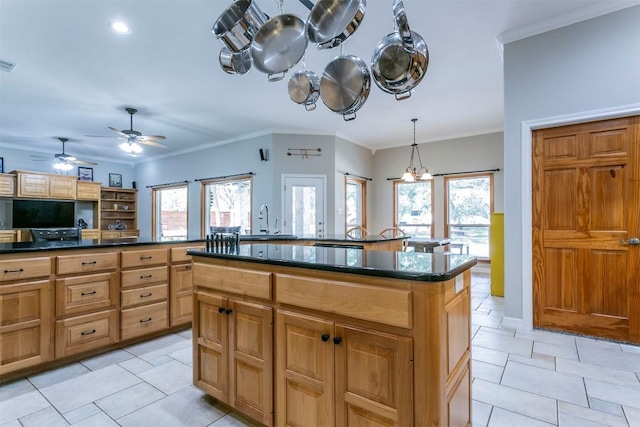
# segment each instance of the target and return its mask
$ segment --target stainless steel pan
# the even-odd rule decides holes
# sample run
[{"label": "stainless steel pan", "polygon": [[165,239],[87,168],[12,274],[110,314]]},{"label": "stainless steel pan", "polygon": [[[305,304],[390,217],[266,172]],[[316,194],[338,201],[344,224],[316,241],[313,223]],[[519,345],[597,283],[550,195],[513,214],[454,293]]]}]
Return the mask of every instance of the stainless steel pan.
[{"label": "stainless steel pan", "polygon": [[317,74],[310,70],[302,70],[293,74],[289,80],[288,85],[288,92],[291,100],[299,104],[304,104],[307,111],[313,111],[316,107],[316,102],[320,95],[320,80]]},{"label": "stainless steel pan", "polygon": [[374,51],[371,62],[371,68],[374,80],[377,86],[385,92],[394,94],[397,101],[409,98],[413,89],[418,85],[425,75],[429,61],[429,55],[427,46],[423,38],[417,32],[410,31],[403,5],[401,0],[395,0],[393,8],[398,30],[385,36],[378,44]]},{"label": "stainless steel pan", "polygon": [[312,43],[316,43],[318,48],[323,49],[332,48],[338,46],[356,31],[364,17],[366,5],[366,0],[318,0],[311,11],[306,24],[306,31],[308,39]]},{"label": "stainless steel pan", "polygon": [[262,12],[253,0],[238,0],[227,8],[219,17],[212,27],[212,33],[232,52],[239,52],[248,47],[257,31],[268,19],[267,15]]},{"label": "stainless steel pan", "polygon": [[248,47],[239,52],[232,52],[225,46],[223,46],[219,54],[219,62],[221,67],[225,73],[242,75],[249,71],[251,67],[251,57]]},{"label": "stainless steel pan", "polygon": [[274,81],[281,80],[287,71],[298,62],[304,54],[307,44],[307,39],[305,35],[305,23],[299,17],[289,14],[284,14],[273,17],[264,24],[256,34],[251,43],[250,50],[254,67],[264,73],[268,74],[268,81]]},{"label": "stainless steel pan", "polygon": [[328,108],[337,113],[342,114],[345,121],[349,121],[356,118],[356,111],[360,109],[367,99],[370,91],[371,76],[366,63],[358,57],[351,55],[345,55],[334,58],[327,66],[324,71],[320,84],[320,94],[324,103]]}]

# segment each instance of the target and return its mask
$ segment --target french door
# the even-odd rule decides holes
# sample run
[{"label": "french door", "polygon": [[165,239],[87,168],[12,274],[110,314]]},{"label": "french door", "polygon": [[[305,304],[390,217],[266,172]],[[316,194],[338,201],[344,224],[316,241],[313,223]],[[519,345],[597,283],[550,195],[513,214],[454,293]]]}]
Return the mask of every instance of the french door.
[{"label": "french door", "polygon": [[317,175],[283,175],[283,193],[282,197],[283,203],[283,215],[284,219],[283,228],[283,234],[293,234],[299,236],[324,238],[325,232],[325,203],[326,177]]},{"label": "french door", "polygon": [[533,307],[535,326],[563,330],[606,338],[640,343],[640,227],[640,116],[538,130],[533,133]]}]

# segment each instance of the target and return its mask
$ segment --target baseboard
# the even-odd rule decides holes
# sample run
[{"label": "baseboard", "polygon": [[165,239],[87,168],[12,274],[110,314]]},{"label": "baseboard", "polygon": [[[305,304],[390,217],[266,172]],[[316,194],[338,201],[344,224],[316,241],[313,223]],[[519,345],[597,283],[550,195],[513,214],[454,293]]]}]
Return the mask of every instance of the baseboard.
[{"label": "baseboard", "polygon": [[524,323],[523,319],[514,318],[508,317],[505,316],[502,321],[501,326],[503,326],[514,329],[523,329],[524,327]]}]

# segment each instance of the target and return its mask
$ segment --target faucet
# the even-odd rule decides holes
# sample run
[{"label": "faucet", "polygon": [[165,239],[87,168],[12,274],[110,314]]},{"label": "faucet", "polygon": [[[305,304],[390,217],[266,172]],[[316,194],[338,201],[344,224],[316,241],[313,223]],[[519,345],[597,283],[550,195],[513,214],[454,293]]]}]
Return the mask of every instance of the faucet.
[{"label": "faucet", "polygon": [[263,218],[263,211],[266,212],[266,224],[264,227],[260,226],[260,232],[264,232],[266,234],[270,234],[269,223],[269,210],[267,205],[263,204],[260,208],[258,219],[262,220]]}]

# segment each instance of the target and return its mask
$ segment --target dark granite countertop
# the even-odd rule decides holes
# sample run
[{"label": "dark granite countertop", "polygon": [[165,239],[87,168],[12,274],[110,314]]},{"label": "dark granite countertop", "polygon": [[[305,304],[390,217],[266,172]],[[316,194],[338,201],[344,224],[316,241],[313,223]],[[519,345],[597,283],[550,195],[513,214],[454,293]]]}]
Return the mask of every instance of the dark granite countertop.
[{"label": "dark granite countertop", "polygon": [[474,256],[438,253],[438,254],[410,252],[367,251],[361,249],[271,244],[243,244],[233,251],[226,249],[207,251],[189,250],[189,254],[199,256],[224,259],[246,261],[267,264],[320,270],[418,281],[433,282],[448,280],[471,268],[477,261]]},{"label": "dark granite countertop", "polygon": [[271,234],[267,235],[263,234],[255,234],[251,235],[240,235],[240,241],[272,241],[285,240],[308,241],[313,241],[321,243],[325,243],[338,242],[343,243],[347,242],[352,243],[372,243],[385,241],[404,240],[411,238],[409,236],[391,237],[383,237],[379,235],[371,235],[361,238],[355,238],[349,237],[344,234],[325,235],[324,237],[287,235],[279,234]]},{"label": "dark granite countertop", "polygon": [[166,241],[160,242],[149,239],[110,239],[71,241],[28,242],[0,243],[0,254],[21,253],[48,251],[65,249],[64,250],[103,248],[129,246],[160,245],[165,244],[175,244],[204,243],[204,240],[198,239],[174,241]]}]

